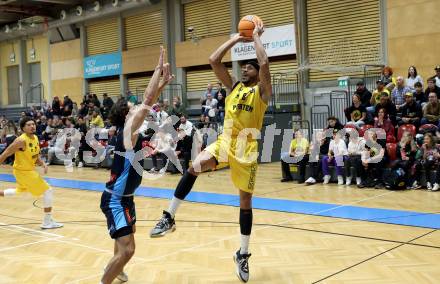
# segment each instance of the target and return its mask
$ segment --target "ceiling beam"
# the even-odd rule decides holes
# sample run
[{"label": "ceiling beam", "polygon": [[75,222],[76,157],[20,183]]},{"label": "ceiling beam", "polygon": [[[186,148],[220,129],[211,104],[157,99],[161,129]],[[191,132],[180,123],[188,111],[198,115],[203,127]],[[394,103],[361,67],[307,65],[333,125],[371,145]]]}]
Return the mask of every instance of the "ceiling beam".
[{"label": "ceiling beam", "polygon": [[54,4],[69,5],[76,4],[71,2],[75,2],[76,1],[66,0],[35,0],[32,2],[36,2],[49,3]]}]

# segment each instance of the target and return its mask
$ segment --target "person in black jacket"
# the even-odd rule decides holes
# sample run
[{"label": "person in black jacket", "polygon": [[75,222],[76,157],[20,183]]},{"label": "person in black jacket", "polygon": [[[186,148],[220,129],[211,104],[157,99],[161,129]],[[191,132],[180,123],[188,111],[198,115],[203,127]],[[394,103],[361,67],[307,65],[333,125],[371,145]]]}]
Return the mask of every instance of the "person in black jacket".
[{"label": "person in black jacket", "polygon": [[417,129],[420,125],[420,121],[423,115],[421,106],[415,102],[414,98],[412,93],[409,92],[405,94],[405,103],[401,109],[401,116],[397,117],[398,126],[399,125],[408,124],[412,124],[416,126]]},{"label": "person in black jacket", "polygon": [[357,94],[360,98],[361,102],[364,107],[368,107],[371,105],[370,102],[370,101],[372,94],[366,87],[363,81],[362,80],[356,83],[356,90],[354,94]]},{"label": "person in black jacket", "polygon": [[429,78],[428,77],[427,84],[428,82],[428,86],[425,91],[425,97],[429,97],[429,94],[432,92],[436,93],[438,99],[440,99],[440,87],[436,86],[436,82],[435,78],[431,78],[433,77]]},{"label": "person in black jacket", "polygon": [[387,93],[382,93],[380,98],[380,102],[376,105],[375,109],[375,113],[374,117],[378,117],[378,113],[380,109],[385,108],[389,118],[392,121],[393,125],[396,125],[396,118],[397,112],[395,104],[391,101]]},{"label": "person in black jacket", "polygon": [[[326,139],[325,131],[320,131],[315,133],[314,134],[315,138],[313,140],[310,144],[309,151],[309,157],[308,164],[311,170],[311,174],[309,178],[305,182],[306,185],[311,185],[316,183],[319,178],[321,172],[322,164],[322,157],[323,157],[328,155],[330,139]],[[334,130],[326,130],[332,132],[336,130]]]}]

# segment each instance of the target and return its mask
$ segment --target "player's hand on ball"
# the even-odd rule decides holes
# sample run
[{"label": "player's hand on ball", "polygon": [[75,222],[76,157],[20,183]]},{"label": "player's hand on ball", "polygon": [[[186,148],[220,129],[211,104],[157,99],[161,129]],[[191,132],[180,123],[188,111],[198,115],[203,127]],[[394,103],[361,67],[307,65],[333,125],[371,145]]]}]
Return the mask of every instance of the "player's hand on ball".
[{"label": "player's hand on ball", "polygon": [[261,36],[263,34],[264,30],[264,26],[262,22],[260,21],[256,21],[255,23],[255,27],[253,32],[253,36]]},{"label": "player's hand on ball", "polygon": [[246,37],[239,34],[236,34],[234,37],[234,38],[236,41],[237,42],[250,42],[254,40],[251,38]]}]

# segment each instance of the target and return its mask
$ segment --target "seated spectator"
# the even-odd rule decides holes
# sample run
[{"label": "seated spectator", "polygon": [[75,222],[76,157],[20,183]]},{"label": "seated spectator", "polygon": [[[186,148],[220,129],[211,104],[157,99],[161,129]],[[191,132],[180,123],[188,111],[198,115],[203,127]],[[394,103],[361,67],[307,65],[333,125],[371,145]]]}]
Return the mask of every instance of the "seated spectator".
[{"label": "seated spectator", "polygon": [[52,106],[52,114],[57,116],[61,116],[61,104],[59,99],[56,95],[53,99]]},{"label": "seated spectator", "polygon": [[424,92],[422,83],[418,82],[417,81],[414,85],[415,90],[413,93],[413,95],[417,103],[423,108],[426,104],[428,100],[428,98]]},{"label": "seated spectator", "polygon": [[[440,173],[438,169],[439,166],[440,152],[439,146],[435,143],[435,139],[431,133],[425,133],[424,138],[423,144],[419,150],[419,157],[416,162],[415,173],[416,181],[415,179],[416,185],[421,184],[420,180],[421,174],[421,170],[424,169],[427,181],[426,186],[428,190],[437,191],[440,189],[439,183]],[[435,179],[431,177],[431,171],[436,171]]]},{"label": "seated spectator", "polygon": [[160,104],[155,104],[153,107],[155,118],[156,121],[158,125],[162,125],[166,120],[168,117],[168,113],[163,110]]},{"label": "seated spectator", "polygon": [[334,116],[331,116],[327,118],[327,127],[323,130],[327,130],[330,129],[335,130],[333,129],[339,130],[343,129],[343,125],[340,123],[339,119]]},{"label": "seated spectator", "polygon": [[437,126],[439,125],[440,113],[440,105],[438,101],[437,95],[433,92],[431,92],[428,97],[429,102],[428,102],[423,110],[423,117],[421,121],[421,125],[428,124],[433,124]]},{"label": "seated spectator", "polygon": [[226,91],[222,86],[222,84],[219,80],[216,85],[216,91],[214,97],[214,98],[218,100],[219,95],[221,94],[224,99],[226,96]]},{"label": "seated spectator", "polygon": [[[15,140],[19,135],[18,129],[17,128],[15,124],[12,120],[8,120],[6,124],[1,133],[0,134],[1,140],[6,144],[6,148],[10,146]],[[14,161],[14,155],[8,157],[5,161],[6,164],[12,164]]]},{"label": "seated spectator", "polygon": [[408,124],[412,124],[418,128],[423,115],[421,106],[414,101],[413,94],[409,92],[405,94],[405,103],[402,107],[401,109],[401,113],[400,117],[397,118],[398,125]]},{"label": "seated spectator", "polygon": [[359,169],[361,162],[361,156],[362,152],[365,147],[365,142],[364,138],[358,136],[357,133],[353,134],[354,130],[349,133],[349,141],[347,150],[348,154],[347,158],[344,163],[345,170],[346,176],[346,185],[349,186],[351,185],[353,176],[352,174],[351,167],[355,168],[356,183],[358,186],[361,182],[360,172],[359,174],[356,169]]},{"label": "seated spectator", "polygon": [[80,105],[80,106],[78,110],[78,115],[82,117],[85,117],[88,113],[88,108],[87,106],[83,101]]},{"label": "seated spectator", "polygon": [[72,114],[71,114],[72,116],[77,117],[78,115],[78,107],[76,102],[73,102]]},{"label": "seated spectator", "polygon": [[305,181],[306,185],[311,185],[316,183],[320,175],[322,166],[322,158],[328,154],[329,144],[330,143],[326,138],[323,131],[319,131],[314,134],[314,138],[309,148],[309,159],[308,164],[311,170],[311,176]]},{"label": "seated spectator", "polygon": [[183,114],[186,114],[186,111],[184,105],[183,105],[179,96],[175,96],[174,98],[173,96],[173,103],[172,107],[168,108],[168,113],[170,116],[173,115],[178,116],[178,117]]},{"label": "seated spectator", "polygon": [[423,79],[419,74],[418,76],[417,70],[415,66],[410,66],[408,70],[408,74],[405,84],[406,82],[406,86],[412,90],[416,89],[415,88],[415,83],[419,82],[417,83],[423,84]]},{"label": "seated spectator", "polygon": [[361,179],[361,183],[357,185],[360,188],[368,187],[383,188],[383,180],[382,176],[383,168],[386,163],[386,159],[385,148],[386,146],[385,141],[377,139],[377,134],[373,131],[367,131],[365,135],[365,147],[362,152],[361,157],[361,163],[358,168],[356,173],[360,173]]},{"label": "seated spectator", "polygon": [[329,148],[328,155],[323,157],[322,164],[322,170],[324,177],[323,184],[328,184],[331,178],[329,169],[329,165],[334,165],[336,169],[336,172],[338,180],[338,185],[343,185],[344,183],[343,177],[344,163],[346,159],[348,153],[347,151],[347,147],[344,140],[339,133],[334,130],[333,133],[333,138],[330,142]]},{"label": "seated spectator", "polygon": [[[166,133],[162,131],[158,131],[151,142],[154,149],[151,153],[151,157],[153,162],[153,168],[149,171],[153,173],[159,171],[160,171],[160,173],[164,173],[166,171],[168,162],[168,158],[167,154],[174,151],[174,142],[170,134],[166,134]],[[161,158],[163,162],[162,166],[159,170],[157,158]]]},{"label": "seated spectator", "polygon": [[189,167],[189,163],[191,159],[192,139],[193,124],[189,121],[187,119],[185,115],[181,115],[180,120],[180,124],[178,130],[179,136],[178,134],[179,140],[177,143],[176,152],[177,157],[179,158],[183,158],[184,160],[184,165],[183,169],[184,173],[186,172]]},{"label": "seated spectator", "polygon": [[103,117],[107,118],[113,105],[114,105],[114,102],[110,96],[109,98],[107,93],[104,93],[103,96],[103,106],[101,110]]},{"label": "seated spectator", "polygon": [[46,113],[48,109],[50,106],[46,99],[44,99],[41,105],[41,109],[43,113]]},{"label": "seated spectator", "polygon": [[293,178],[290,172],[290,164],[296,164],[298,167],[299,180],[298,181],[300,184],[305,182],[305,173],[306,165],[308,161],[309,145],[309,141],[304,137],[301,130],[296,130],[294,139],[291,141],[288,153],[282,153],[281,159],[282,171],[283,179],[282,177],[281,182],[285,182],[292,181]]},{"label": "seated spectator", "polygon": [[366,106],[364,107],[368,107],[372,104],[370,102],[372,94],[366,87],[363,81],[359,81],[356,85],[356,88],[355,95],[356,93],[359,97],[361,101],[362,105]]},{"label": "seated spectator", "polygon": [[391,96],[392,98],[392,102],[396,105],[396,109],[398,110],[402,107],[405,102],[405,97],[404,99],[405,94],[411,92],[411,89],[405,86],[404,82],[404,78],[402,76],[398,76],[397,79],[397,83],[396,87],[392,90]]},{"label": "seated spectator", "polygon": [[99,109],[101,106],[101,104],[96,94],[92,94],[92,101],[95,107],[97,107]]},{"label": "seated spectator", "polygon": [[63,117],[67,117],[72,115],[72,110],[68,107],[70,106],[64,106],[64,108],[63,108],[61,116]]},{"label": "seated spectator", "polygon": [[393,90],[397,83],[397,81],[395,77],[393,77],[393,71],[391,67],[387,66],[386,66],[382,69],[382,73],[380,79],[381,80],[384,82],[385,86],[390,92]]},{"label": "seated spectator", "polygon": [[44,132],[47,127],[47,118],[44,116],[43,116],[38,120],[37,121],[36,129],[36,133],[37,137],[41,140],[44,140],[43,135]]},{"label": "seated spectator", "polygon": [[347,121],[346,125],[353,125],[357,127],[355,128],[359,128],[361,127],[365,124],[366,114],[366,109],[364,105],[362,105],[359,95],[354,94],[352,97],[352,105],[348,108],[347,108],[345,113],[346,115]]},{"label": "seated spectator", "polygon": [[437,75],[433,76],[435,80],[435,85],[440,88],[440,65],[439,65],[437,66],[436,66],[434,70],[435,70],[436,74]]},{"label": "seated spectator", "polygon": [[97,106],[93,111],[92,114],[92,118],[90,122],[90,127],[104,128],[104,122],[99,112],[99,110]]},{"label": "seated spectator", "polygon": [[107,145],[110,146],[114,146],[115,148],[116,144],[116,127],[113,126],[108,129],[108,134]]},{"label": "seated spectator", "polygon": [[390,137],[394,137],[395,131],[394,127],[390,119],[389,119],[385,108],[381,108],[378,113],[378,115],[375,119],[374,126],[374,128],[380,128],[384,130],[386,134],[387,140],[386,138],[387,141],[392,138],[388,138]]},{"label": "seated spectator", "polygon": [[394,126],[396,123],[396,116],[397,110],[396,112],[396,107],[391,101],[389,98],[389,96],[384,92],[381,97],[380,100],[380,101],[377,105],[376,104],[374,118],[378,117],[378,112],[382,109],[384,108],[386,111],[386,113],[393,124]]},{"label": "seated spectator", "polygon": [[[218,101],[210,94],[207,94],[207,98],[202,106],[202,111],[204,116],[207,117],[215,117],[215,116],[217,112],[217,105]],[[211,113],[214,112],[214,115]]]},{"label": "seated spectator", "polygon": [[405,172],[405,176],[407,187],[407,189],[414,188],[418,187],[417,182],[414,181],[415,177],[411,170],[414,164],[417,151],[417,146],[412,135],[409,131],[404,131],[401,140],[397,146],[397,160],[393,168],[402,168]]},{"label": "seated spectator", "polygon": [[73,108],[73,101],[68,97],[70,96],[66,95],[64,97],[63,106],[65,109],[66,105],[69,109],[70,110],[74,109]]},{"label": "seated spectator", "polygon": [[372,117],[375,112],[375,106],[380,102],[382,94],[385,93],[389,98],[390,96],[390,91],[384,87],[386,86],[382,80],[379,80],[376,82],[377,86],[376,90],[373,91],[370,101],[370,107],[367,107],[367,111],[370,115]]},{"label": "seated spectator", "polygon": [[218,110],[218,121],[223,122],[225,115],[225,96],[223,96],[223,93],[219,93],[218,96],[218,102],[217,106]]},{"label": "seated spectator", "polygon": [[207,86],[207,88],[205,92],[202,96],[200,101],[203,106],[204,103],[203,102],[208,98],[208,94],[209,94],[213,97],[215,97],[215,91],[214,91],[211,83],[208,83]]},{"label": "seated spectator", "polygon": [[82,117],[78,117],[78,120],[76,125],[75,128],[80,132],[81,136],[80,144],[78,154],[78,159],[77,164],[78,168],[82,168],[84,165],[84,160],[83,153],[86,151],[91,151],[93,150],[90,145],[88,145],[85,138],[88,130],[86,122],[84,118]]},{"label": "seated spectator", "polygon": [[429,96],[430,93],[434,92],[437,96],[438,99],[440,99],[440,87],[436,86],[436,82],[435,78],[430,78],[427,80],[428,86],[425,91],[425,96]]}]

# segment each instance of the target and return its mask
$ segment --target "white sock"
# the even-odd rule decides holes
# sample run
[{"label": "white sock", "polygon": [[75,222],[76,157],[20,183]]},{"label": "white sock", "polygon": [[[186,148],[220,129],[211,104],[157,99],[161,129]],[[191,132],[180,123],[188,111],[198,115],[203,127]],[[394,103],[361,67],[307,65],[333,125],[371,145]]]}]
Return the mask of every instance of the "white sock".
[{"label": "white sock", "polygon": [[240,254],[248,254],[248,249],[249,245],[250,235],[241,235],[240,242]]},{"label": "white sock", "polygon": [[52,219],[52,213],[50,212],[45,212],[44,218],[43,222],[46,223],[50,222]]},{"label": "white sock", "polygon": [[173,219],[174,217],[176,212],[183,200],[179,199],[175,197],[173,197],[171,201],[168,209],[168,213],[170,213],[172,217]]},{"label": "white sock", "polygon": [[16,189],[14,188],[10,188],[6,189],[3,191],[4,195],[4,197],[8,197],[13,196],[16,194]]}]

